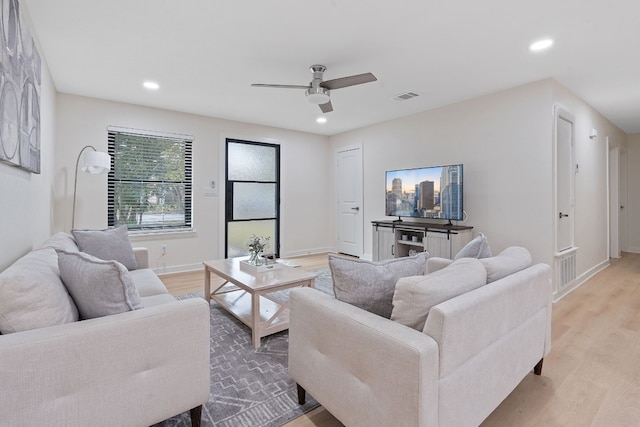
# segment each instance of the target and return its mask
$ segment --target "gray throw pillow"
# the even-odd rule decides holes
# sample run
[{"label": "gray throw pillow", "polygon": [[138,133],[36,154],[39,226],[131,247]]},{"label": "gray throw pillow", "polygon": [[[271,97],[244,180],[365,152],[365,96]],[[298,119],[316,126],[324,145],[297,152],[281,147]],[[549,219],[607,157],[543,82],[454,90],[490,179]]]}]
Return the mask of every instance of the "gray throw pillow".
[{"label": "gray throw pillow", "polygon": [[43,248],[28,253],[5,270],[0,273],[0,331],[6,335],[12,333],[78,321],[78,310],[60,278],[57,255],[53,248]]},{"label": "gray throw pillow", "polygon": [[484,258],[491,257],[492,253],[487,239],[481,232],[477,237],[472,240],[466,245],[455,255],[454,260],[461,258]]},{"label": "gray throw pillow", "polygon": [[414,256],[375,262],[343,257],[331,254],[329,256],[329,265],[331,270],[335,295],[337,299],[348,303],[387,318],[391,317],[393,295],[397,281],[402,277],[424,275],[428,253],[424,252]]},{"label": "gray throw pillow", "polygon": [[131,244],[128,237],[128,230],[126,226],[120,226],[120,227],[103,230],[72,230],[72,233],[78,245],[80,251],[87,253],[103,260],[114,260],[119,262],[125,266],[128,270],[134,270],[138,268]]},{"label": "gray throw pillow", "polygon": [[398,280],[393,298],[393,309],[390,319],[422,332],[430,310],[434,306],[455,297],[485,285],[486,281],[486,270],[479,260],[472,258],[461,258],[442,269],[424,276],[402,278]]},{"label": "gray throw pillow", "polygon": [[63,282],[76,305],[81,319],[87,319],[105,316],[133,310],[143,308],[140,297],[127,269],[121,263],[111,260],[103,260],[82,252],[68,252],[57,249],[60,275]]}]

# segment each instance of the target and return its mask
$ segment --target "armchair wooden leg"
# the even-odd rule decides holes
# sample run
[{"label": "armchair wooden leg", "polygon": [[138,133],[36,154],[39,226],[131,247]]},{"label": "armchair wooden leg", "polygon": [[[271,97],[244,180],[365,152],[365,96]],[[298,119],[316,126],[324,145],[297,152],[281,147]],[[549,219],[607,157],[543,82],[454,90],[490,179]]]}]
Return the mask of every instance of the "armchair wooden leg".
[{"label": "armchair wooden leg", "polygon": [[190,409],[191,425],[193,427],[200,427],[201,423],[202,409],[202,405],[199,406],[194,408]]},{"label": "armchair wooden leg", "polygon": [[298,402],[301,406],[302,405],[306,402],[306,393],[305,389],[298,384],[296,383],[297,388]]},{"label": "armchair wooden leg", "polygon": [[534,368],[534,374],[537,375],[541,375],[543,363],[543,357],[536,365]]}]

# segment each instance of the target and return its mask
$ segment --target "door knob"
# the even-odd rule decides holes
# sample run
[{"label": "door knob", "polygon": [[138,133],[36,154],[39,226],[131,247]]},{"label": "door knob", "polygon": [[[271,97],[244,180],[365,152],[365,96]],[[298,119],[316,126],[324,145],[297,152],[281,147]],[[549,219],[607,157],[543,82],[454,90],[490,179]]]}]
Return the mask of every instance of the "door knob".
[{"label": "door knob", "polygon": [[562,219],[564,217],[569,217],[569,214],[563,214],[561,211],[559,214],[559,218]]},{"label": "door knob", "polygon": [[358,207],[352,207],[351,210],[359,211],[360,208]]}]

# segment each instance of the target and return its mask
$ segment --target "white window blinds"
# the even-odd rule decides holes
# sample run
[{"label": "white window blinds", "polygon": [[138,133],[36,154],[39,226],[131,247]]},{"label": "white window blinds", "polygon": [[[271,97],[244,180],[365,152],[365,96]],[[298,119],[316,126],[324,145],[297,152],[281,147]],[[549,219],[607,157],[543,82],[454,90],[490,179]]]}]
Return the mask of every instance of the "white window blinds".
[{"label": "white window blinds", "polygon": [[108,226],[127,225],[130,231],[187,229],[192,227],[192,137],[177,135],[168,135],[109,127],[108,132],[108,151],[112,158],[112,167],[108,176]]}]

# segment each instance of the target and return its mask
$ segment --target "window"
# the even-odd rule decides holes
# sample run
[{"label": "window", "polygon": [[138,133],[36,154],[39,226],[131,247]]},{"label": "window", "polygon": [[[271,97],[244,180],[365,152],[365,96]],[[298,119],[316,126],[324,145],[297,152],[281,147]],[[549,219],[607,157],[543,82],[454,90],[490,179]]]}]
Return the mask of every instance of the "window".
[{"label": "window", "polygon": [[226,257],[235,257],[247,255],[248,251],[246,242],[252,235],[270,237],[270,252],[279,255],[280,201],[280,145],[230,139],[226,139],[226,198],[225,202],[226,220]]},{"label": "window", "polygon": [[112,166],[108,176],[108,223],[109,227],[125,225],[132,231],[176,230],[192,228],[192,137],[108,127],[108,151],[112,159]]}]

